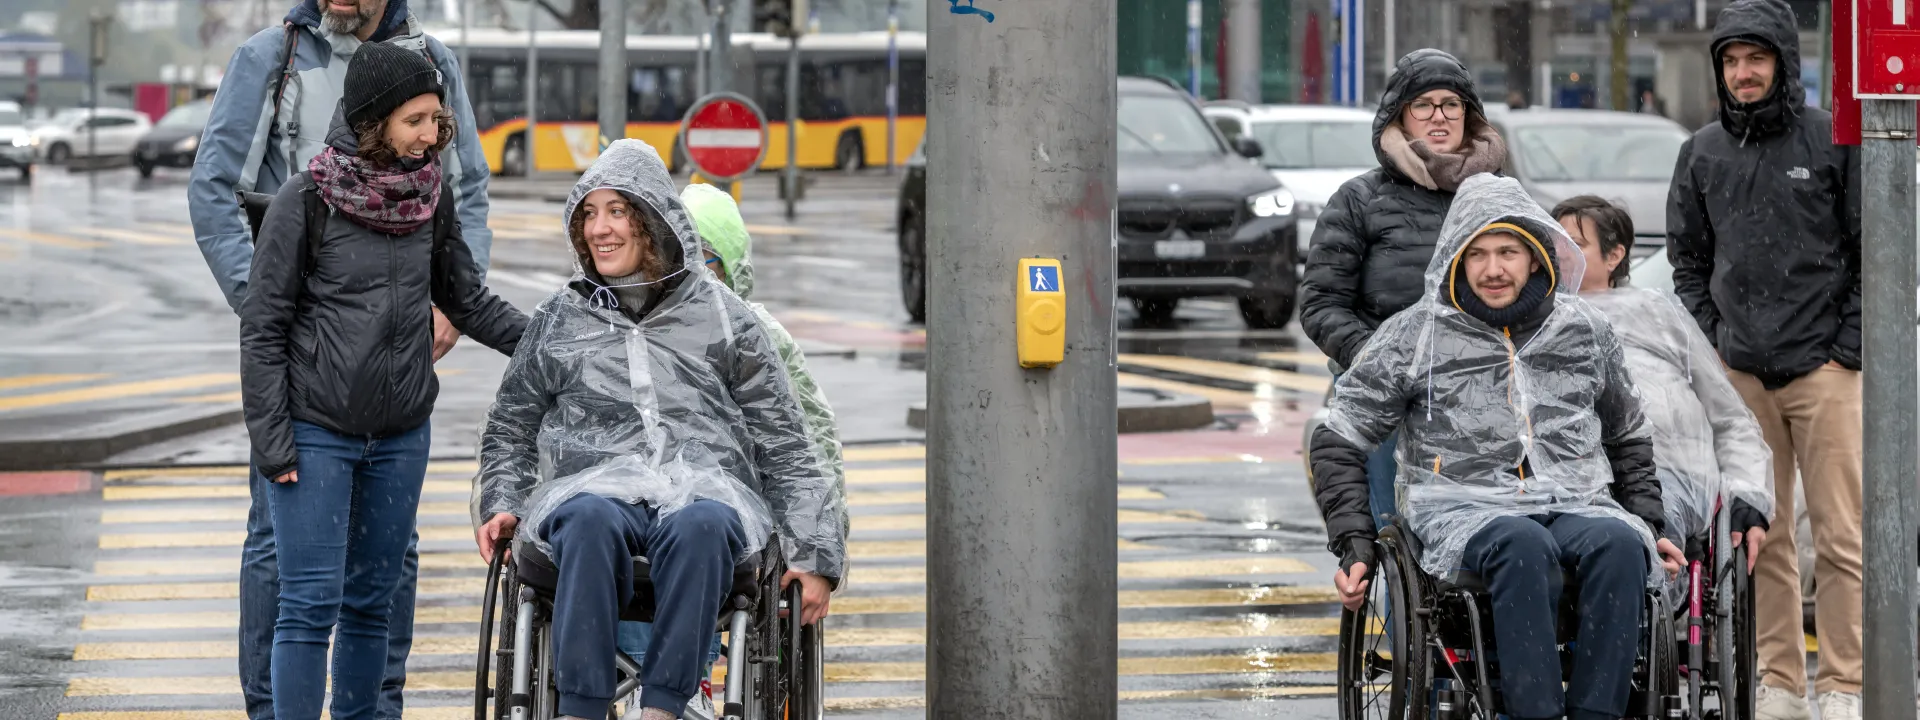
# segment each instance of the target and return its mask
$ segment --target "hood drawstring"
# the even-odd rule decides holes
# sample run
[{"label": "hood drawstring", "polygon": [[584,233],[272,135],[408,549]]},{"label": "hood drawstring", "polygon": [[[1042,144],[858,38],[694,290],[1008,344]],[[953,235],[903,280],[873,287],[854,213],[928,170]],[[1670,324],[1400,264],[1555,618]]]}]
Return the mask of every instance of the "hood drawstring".
[{"label": "hood drawstring", "polygon": [[[595,289],[589,296],[589,306],[600,307],[611,310],[619,310],[619,303],[614,290],[618,288],[642,287],[660,284],[685,273],[687,268],[682,267],[656,280],[650,281],[612,285],[603,284],[582,274],[582,278]],[[613,323],[609,322],[609,330],[615,329]]]}]

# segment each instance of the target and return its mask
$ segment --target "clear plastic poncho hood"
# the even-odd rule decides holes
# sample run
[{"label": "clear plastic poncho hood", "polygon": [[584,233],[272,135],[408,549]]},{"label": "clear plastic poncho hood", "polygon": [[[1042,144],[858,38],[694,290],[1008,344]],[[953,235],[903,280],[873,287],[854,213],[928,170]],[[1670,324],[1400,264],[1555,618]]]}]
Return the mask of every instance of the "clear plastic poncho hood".
[{"label": "clear plastic poncho hood", "polygon": [[1769,518],[1773,516],[1771,453],[1755,418],[1726,376],[1716,351],[1673,294],[1649,289],[1621,288],[1582,296],[1609,319],[1620,341],[1652,435],[1667,523],[1666,535],[1684,548],[1684,539],[1707,529],[1717,498],[1723,494],[1742,500]]},{"label": "clear plastic poncho hood", "polygon": [[[1611,496],[1612,470],[1602,441],[1645,436],[1644,420],[1630,402],[1621,417],[1601,418],[1594,401],[1610,388],[1631,393],[1620,346],[1605,318],[1573,294],[1584,271],[1584,255],[1514,179],[1482,174],[1464,180],[1444,221],[1420,302],[1384,322],[1331,393],[1327,426],[1349,442],[1369,451],[1399,428],[1397,489],[1399,509],[1423,544],[1422,569],[1441,578],[1459,570],[1467,542],[1496,517],[1561,513],[1622,519],[1644,536],[1650,569],[1649,587],[1662,575],[1648,525],[1623,509]],[[1557,285],[1547,299],[1554,307],[1536,331],[1515,349],[1504,333],[1456,309],[1443,295],[1454,260],[1481,230],[1498,221],[1525,227],[1554,256]]]},{"label": "clear plastic poncho hood", "polygon": [[562,502],[584,492],[654,506],[664,516],[702,497],[722,502],[738,512],[754,553],[776,529],[791,568],[837,579],[844,575],[843,509],[832,500],[834,482],[808,440],[802,415],[778,352],[747,305],[700,268],[699,238],[656,151],[640,141],[623,140],[613,143],[581,178],[566,205],[562,228],[589,193],[602,187],[617,190],[636,207],[662,257],[673,261],[656,291],[665,295],[636,322],[635,309],[622,307],[577,249],[575,279],[539,305],[507,370],[482,434],[475,502],[476,523],[502,511],[521,517],[523,532],[542,545],[541,522]]}]

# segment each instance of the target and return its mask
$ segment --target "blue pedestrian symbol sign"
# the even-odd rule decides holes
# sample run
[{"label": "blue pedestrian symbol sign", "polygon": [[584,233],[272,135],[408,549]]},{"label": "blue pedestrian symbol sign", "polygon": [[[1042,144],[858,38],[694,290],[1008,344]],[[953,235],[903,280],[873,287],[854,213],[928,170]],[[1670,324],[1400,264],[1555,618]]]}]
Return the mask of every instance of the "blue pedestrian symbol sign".
[{"label": "blue pedestrian symbol sign", "polygon": [[1043,265],[1030,266],[1030,292],[1060,292],[1058,273],[1059,267]]}]

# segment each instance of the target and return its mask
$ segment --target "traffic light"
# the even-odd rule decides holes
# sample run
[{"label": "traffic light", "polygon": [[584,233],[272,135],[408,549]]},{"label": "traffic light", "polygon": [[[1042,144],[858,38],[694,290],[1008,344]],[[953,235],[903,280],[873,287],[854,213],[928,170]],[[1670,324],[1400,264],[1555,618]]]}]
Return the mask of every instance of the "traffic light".
[{"label": "traffic light", "polygon": [[793,38],[805,33],[809,17],[808,0],[754,0],[753,15],[753,29],[757,32],[766,32],[781,37]]}]

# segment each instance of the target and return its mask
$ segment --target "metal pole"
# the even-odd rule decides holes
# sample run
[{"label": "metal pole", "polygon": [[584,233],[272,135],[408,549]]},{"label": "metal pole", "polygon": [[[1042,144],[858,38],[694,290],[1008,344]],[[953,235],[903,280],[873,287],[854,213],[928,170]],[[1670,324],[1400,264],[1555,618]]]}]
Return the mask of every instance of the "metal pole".
[{"label": "metal pole", "polygon": [[1628,50],[1628,15],[1632,0],[1613,0],[1609,25],[1611,48],[1611,60],[1609,70],[1611,82],[1610,104],[1613,111],[1630,111],[1629,100],[1630,76]]},{"label": "metal pole", "polygon": [[[1113,720],[1117,710],[1115,317],[1116,79],[1115,0],[1031,0],[1021,3],[979,3],[995,15],[950,13],[950,4],[930,2],[928,52],[929,404],[927,522],[927,717],[935,719]],[[1014,303],[1020,258],[1055,257],[1063,264],[1065,362],[1052,369],[1022,369],[1017,362]],[[1081,121],[1059,122],[1061,108],[1070,108]]]},{"label": "metal pole", "polygon": [[523,86],[526,97],[527,128],[523,138],[524,151],[526,164],[525,171],[526,176],[531,177],[537,173],[536,152],[537,107],[538,103],[538,52],[537,37],[538,3],[529,2],[527,12],[527,25],[528,29],[526,81]]},{"label": "metal pole", "polygon": [[1833,60],[1833,49],[1831,45],[1831,36],[1832,8],[1830,3],[1820,3],[1818,9],[1818,29],[1820,66],[1818,98],[1820,108],[1831,110],[1833,105],[1832,100],[1833,91],[1831,87]]},{"label": "metal pole", "polygon": [[1224,93],[1227,98],[1257,104],[1261,102],[1261,0],[1227,0],[1225,7],[1228,15],[1227,80],[1231,87]]},{"label": "metal pole", "polygon": [[1203,9],[1201,0],[1187,0],[1187,44],[1188,88],[1191,95],[1197,99],[1201,97],[1201,83],[1202,63],[1201,46]]},{"label": "metal pole", "polygon": [[782,169],[786,220],[793,221],[796,217],[796,199],[799,192],[799,177],[797,159],[797,130],[800,87],[799,76],[801,71],[799,39],[797,35],[790,37],[784,97],[786,145],[785,156],[785,165]]},{"label": "metal pole", "polygon": [[1910,719],[1914,717],[1915,677],[1915,615],[1913,603],[1916,549],[1912,523],[1917,453],[1916,418],[1916,335],[1913,289],[1916,285],[1915,162],[1916,103],[1912,100],[1866,100],[1862,102],[1861,182],[1863,301],[1863,586],[1864,668],[1862,680],[1863,717],[1872,720]]},{"label": "metal pole", "polygon": [[469,35],[471,26],[470,15],[471,5],[470,0],[459,0],[460,30],[461,45],[458,51],[458,57],[461,79],[463,87],[471,87],[470,66],[470,48],[472,43]]},{"label": "metal pole", "polygon": [[897,0],[888,0],[888,84],[886,94],[887,116],[887,174],[893,174],[896,164],[896,156],[899,74],[898,32],[899,24]]},{"label": "metal pole", "polygon": [[1383,80],[1391,76],[1397,59],[1396,50],[1397,12],[1395,0],[1384,0],[1382,17],[1383,27],[1383,45],[1381,52],[1383,75]]},{"label": "metal pole", "polygon": [[105,35],[108,16],[97,9],[90,14],[90,44],[88,81],[89,85],[88,100],[89,111],[87,125],[87,167],[91,168],[97,157],[96,146],[96,127],[98,119],[99,100],[98,77],[100,68],[104,63],[104,58],[107,47]]},{"label": "metal pole", "polygon": [[696,74],[695,78],[696,88],[695,98],[704,97],[709,93],[708,60],[708,43],[710,32],[696,35]]},{"label": "metal pole", "polygon": [[708,65],[708,93],[726,92],[732,90],[732,63],[730,55],[730,0],[714,0],[712,5],[714,22],[713,29],[713,41],[710,49],[711,55]]},{"label": "metal pole", "polygon": [[627,118],[628,57],[626,47],[627,0],[600,0],[599,94],[599,129],[603,150],[606,144],[627,137]]}]

